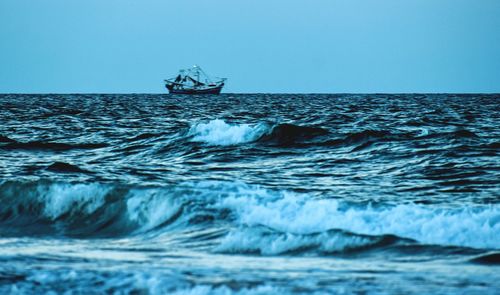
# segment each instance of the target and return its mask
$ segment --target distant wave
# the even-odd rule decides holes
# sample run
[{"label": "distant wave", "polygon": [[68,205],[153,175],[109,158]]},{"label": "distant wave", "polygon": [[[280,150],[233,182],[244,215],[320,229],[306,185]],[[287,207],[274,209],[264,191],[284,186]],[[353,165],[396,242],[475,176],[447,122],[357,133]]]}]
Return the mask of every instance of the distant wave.
[{"label": "distant wave", "polygon": [[281,124],[271,125],[266,123],[252,124],[237,124],[227,123],[221,119],[212,120],[207,123],[199,123],[192,126],[187,134],[192,136],[192,141],[199,142],[204,142],[213,145],[231,145],[258,141],[268,143],[280,145],[287,145],[302,141],[309,140],[315,137],[328,134],[327,130],[317,127],[302,126],[291,124]]},{"label": "distant wave", "polygon": [[224,120],[217,119],[206,122],[193,124],[188,131],[188,135],[193,142],[200,142],[212,145],[235,145],[245,143],[256,142],[268,145],[274,145],[283,147],[312,146],[316,145],[325,146],[353,146],[355,151],[361,150],[376,142],[402,141],[425,140],[434,138],[457,139],[466,138],[464,139],[477,138],[477,135],[470,131],[463,129],[451,132],[435,133],[429,133],[428,129],[421,129],[410,131],[405,131],[377,129],[370,129],[353,131],[349,133],[332,133],[327,129],[317,126],[308,126],[286,123],[271,124],[264,122],[253,124],[246,124],[228,123]]},{"label": "distant wave", "polygon": [[134,137],[127,140],[129,142],[139,141],[141,140],[153,138],[158,137],[164,134],[160,133],[151,133],[145,132],[147,133],[142,133]]},{"label": "distant wave", "polygon": [[422,139],[440,138],[457,139],[476,139],[480,137],[475,133],[471,131],[461,128],[463,129],[458,129],[454,131],[438,133],[426,134],[420,138]]},{"label": "distant wave", "polygon": [[[113,236],[139,234],[150,231],[168,232],[174,223],[177,229],[214,222],[226,224],[230,229],[227,235],[219,241],[215,250],[222,252],[256,252],[266,254],[278,254],[296,251],[333,252],[376,246],[390,241],[397,242],[407,238],[424,244],[447,245],[489,249],[500,249],[500,207],[496,205],[461,208],[440,208],[414,204],[395,205],[354,205],[332,199],[312,199],[308,196],[282,191],[272,191],[240,183],[213,182],[186,183],[168,187],[135,187],[96,183],[82,184],[43,182],[10,182],[0,184],[0,232],[4,235],[63,234],[73,236]],[[387,240],[387,236],[398,236],[396,240]]]},{"label": "distant wave", "polygon": [[187,134],[193,137],[191,141],[207,143],[213,145],[232,145],[254,141],[265,133],[269,128],[263,124],[257,124],[253,125],[249,124],[229,124],[222,120],[216,119],[217,120],[212,120],[207,123],[199,123],[192,126]]},{"label": "distant wave", "polygon": [[34,150],[57,151],[65,151],[75,149],[93,149],[105,147],[107,146],[107,144],[101,143],[64,143],[48,141],[39,141],[19,142],[11,139],[7,137],[1,137],[0,141],[7,144],[0,145],[0,149],[9,150]]},{"label": "distant wave", "polygon": [[385,130],[374,130],[368,129],[370,130],[365,130],[358,132],[356,132],[346,135],[344,141],[348,143],[356,143],[363,142],[374,139],[389,139],[392,135],[393,134],[389,131]]},{"label": "distant wave", "polygon": [[269,132],[261,136],[258,140],[261,142],[274,143],[278,145],[288,145],[293,144],[299,142],[307,141],[320,136],[326,135],[330,132],[322,128],[318,127],[303,126],[291,124],[279,124],[271,128]]},{"label": "distant wave", "polygon": [[0,143],[11,143],[16,141],[8,137],[1,135],[0,136]]},{"label": "distant wave", "polygon": [[46,170],[55,172],[72,173],[86,173],[89,172],[85,170],[78,167],[78,166],[63,162],[54,162],[54,163],[47,167]]}]

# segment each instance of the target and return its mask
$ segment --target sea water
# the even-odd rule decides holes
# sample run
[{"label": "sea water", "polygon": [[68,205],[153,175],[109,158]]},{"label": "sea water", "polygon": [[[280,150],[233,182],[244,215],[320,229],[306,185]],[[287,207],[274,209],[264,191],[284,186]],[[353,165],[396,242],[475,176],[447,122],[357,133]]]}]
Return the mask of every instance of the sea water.
[{"label": "sea water", "polygon": [[337,95],[224,94],[219,96],[125,95],[120,94],[48,95],[0,95],[0,294],[92,294],[96,293],[141,294],[492,294],[500,292],[500,95],[401,94]]}]

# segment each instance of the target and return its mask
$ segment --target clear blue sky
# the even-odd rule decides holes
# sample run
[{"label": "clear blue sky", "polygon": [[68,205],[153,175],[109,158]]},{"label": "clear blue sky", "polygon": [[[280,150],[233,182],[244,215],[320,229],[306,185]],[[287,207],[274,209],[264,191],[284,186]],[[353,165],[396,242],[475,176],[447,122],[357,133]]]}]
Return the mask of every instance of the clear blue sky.
[{"label": "clear blue sky", "polygon": [[211,74],[229,78],[226,92],[500,92],[500,0],[240,0],[193,0],[189,1],[143,0],[0,0],[0,93],[93,92],[118,93],[141,92],[156,93],[165,92],[161,79],[176,75],[178,69],[198,64]]}]

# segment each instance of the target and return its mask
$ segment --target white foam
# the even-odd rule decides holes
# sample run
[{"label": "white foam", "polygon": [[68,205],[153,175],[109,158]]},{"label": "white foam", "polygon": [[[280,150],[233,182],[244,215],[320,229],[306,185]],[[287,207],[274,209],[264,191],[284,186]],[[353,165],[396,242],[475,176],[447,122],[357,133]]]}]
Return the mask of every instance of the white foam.
[{"label": "white foam", "polygon": [[[413,239],[426,244],[449,245],[494,249],[500,249],[500,205],[470,205],[466,207],[456,208],[434,205],[403,204],[397,205],[354,205],[333,199],[314,199],[309,196],[283,191],[273,191],[241,183],[208,182],[186,183],[170,188],[131,189],[123,198],[127,207],[127,218],[137,223],[142,231],[156,227],[171,218],[181,210],[181,206],[188,206],[183,213],[184,220],[204,209],[230,210],[234,230],[223,240],[218,250],[222,251],[253,250],[268,254],[279,253],[311,244],[315,247],[328,251],[356,245],[358,241],[339,239],[330,235],[320,235],[332,229],[336,229],[366,235],[396,235],[400,237]],[[66,213],[74,214],[79,213],[91,214],[106,204],[106,197],[114,188],[110,186],[98,184],[52,184],[40,186],[33,194],[43,205],[43,214],[52,219],[56,219]],[[266,236],[254,230],[246,230],[262,226],[269,228],[282,234]]]},{"label": "white foam", "polygon": [[[89,284],[96,281],[103,283],[93,285],[91,293],[106,294],[114,290],[120,290],[112,294],[149,294],[153,295],[174,294],[204,295],[204,294],[227,295],[233,294],[242,295],[278,294],[290,293],[286,288],[262,284],[247,287],[243,281],[241,288],[231,280],[219,282],[220,280],[210,285],[202,280],[194,281],[185,275],[181,266],[173,267],[171,272],[166,266],[167,271],[160,271],[154,266],[138,270],[128,267],[126,271],[114,269],[111,276],[105,271],[88,270],[80,268],[74,270],[45,268],[32,270],[28,268],[25,280],[19,280],[10,285],[6,284],[0,285],[0,293],[5,294],[59,294],[61,290],[70,288],[72,290],[63,294],[89,294]],[[216,266],[213,270],[216,275],[219,270]],[[210,277],[213,273],[206,273],[204,277]],[[186,269],[193,271],[189,264]]]},{"label": "white foam", "polygon": [[282,294],[286,291],[282,288],[266,285],[259,285],[251,287],[244,287],[236,290],[231,288],[225,284],[208,285],[202,283],[194,284],[180,272],[169,272],[168,275],[156,272],[154,271],[144,271],[130,275],[124,276],[116,276],[110,279],[106,277],[106,290],[115,289],[118,285],[123,294],[135,293],[139,290],[146,294],[157,295],[167,294],[188,295],[203,295],[207,294],[222,295],[228,295],[232,294],[245,295],[276,294]]},{"label": "white foam", "polygon": [[105,201],[104,198],[111,188],[97,184],[64,184],[63,183],[50,185],[49,187],[38,187],[38,194],[44,202],[44,214],[48,217],[55,219],[64,214],[70,212],[83,212],[90,214],[103,205]]},{"label": "white foam", "polygon": [[319,234],[309,235],[300,235],[289,233],[270,233],[265,231],[260,228],[249,228],[245,229],[237,229],[232,231],[222,240],[220,245],[214,250],[217,252],[230,253],[253,252],[258,252],[264,255],[276,255],[288,252],[305,250],[309,249],[326,253],[338,252],[346,250],[360,247],[375,243],[379,239],[356,236],[352,236],[336,232],[323,232]]},{"label": "white foam", "polygon": [[[86,184],[55,183],[48,186],[45,185],[39,186],[35,192],[35,198],[43,204],[43,214],[48,217],[54,220],[66,213],[77,214],[91,214],[103,206],[106,206],[106,195],[116,188],[111,186],[94,183]],[[171,191],[163,189],[154,188],[148,189],[133,189],[127,192],[123,197],[127,207],[127,218],[140,226],[140,230],[148,230],[157,226],[163,223],[169,219],[180,210],[181,204],[172,199]]]},{"label": "white foam", "polygon": [[[410,204],[405,204],[394,206],[352,206],[333,199],[314,200],[306,196],[283,192],[268,192],[264,195],[262,191],[256,194],[252,192],[240,194],[232,194],[220,200],[216,207],[229,209],[235,212],[238,224],[243,227],[265,226],[284,233],[301,234],[319,233],[332,229],[338,229],[359,234],[372,235],[382,235],[389,234],[416,240],[422,243],[429,244],[450,245],[483,248],[500,249],[500,206],[496,205],[466,207],[468,208],[450,208]],[[233,247],[237,238],[234,234],[225,241],[233,244],[226,247]],[[245,235],[239,235],[243,249],[247,243]],[[266,251],[273,253],[272,245]]]},{"label": "white foam", "polygon": [[149,230],[165,222],[174,216],[180,209],[181,205],[171,198],[168,191],[157,189],[136,189],[130,191],[126,198],[127,198],[127,215],[129,219],[141,225],[141,230]]},{"label": "white foam", "polygon": [[199,123],[192,126],[191,127],[188,133],[189,136],[193,136],[192,141],[207,143],[213,145],[232,145],[254,141],[264,134],[269,128],[263,124],[229,124],[222,120],[216,119],[217,120],[212,120],[207,123]]}]

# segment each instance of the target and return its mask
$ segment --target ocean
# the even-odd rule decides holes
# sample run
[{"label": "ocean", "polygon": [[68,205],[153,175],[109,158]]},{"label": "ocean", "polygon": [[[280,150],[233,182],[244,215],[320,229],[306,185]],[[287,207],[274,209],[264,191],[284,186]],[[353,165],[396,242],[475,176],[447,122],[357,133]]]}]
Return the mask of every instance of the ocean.
[{"label": "ocean", "polygon": [[190,96],[159,94],[43,94],[38,95],[0,94],[0,294],[451,294],[500,294],[500,94],[225,94],[218,96]]}]

